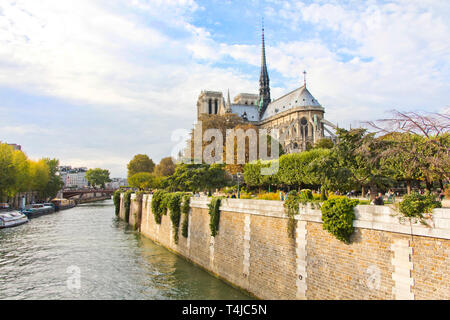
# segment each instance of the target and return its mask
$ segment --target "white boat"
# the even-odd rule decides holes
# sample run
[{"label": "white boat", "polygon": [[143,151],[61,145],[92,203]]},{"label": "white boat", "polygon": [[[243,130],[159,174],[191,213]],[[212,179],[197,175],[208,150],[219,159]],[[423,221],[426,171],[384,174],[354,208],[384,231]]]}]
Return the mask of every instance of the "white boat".
[{"label": "white boat", "polygon": [[17,226],[25,223],[29,221],[27,216],[18,211],[10,211],[6,212],[0,213],[0,229],[3,228],[7,228]]}]

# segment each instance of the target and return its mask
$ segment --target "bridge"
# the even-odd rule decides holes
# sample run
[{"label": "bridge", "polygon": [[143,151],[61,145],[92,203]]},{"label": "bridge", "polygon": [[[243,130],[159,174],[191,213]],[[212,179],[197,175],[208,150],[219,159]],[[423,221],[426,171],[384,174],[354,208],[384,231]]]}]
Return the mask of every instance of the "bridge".
[{"label": "bridge", "polygon": [[112,195],[117,189],[65,189],[60,191],[62,198],[75,200],[78,203],[82,203],[101,200],[110,199]]}]

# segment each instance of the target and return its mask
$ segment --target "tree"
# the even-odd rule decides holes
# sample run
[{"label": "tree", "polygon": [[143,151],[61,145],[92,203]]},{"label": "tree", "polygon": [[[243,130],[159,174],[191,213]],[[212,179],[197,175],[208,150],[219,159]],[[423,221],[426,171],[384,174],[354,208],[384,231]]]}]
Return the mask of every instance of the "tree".
[{"label": "tree", "polygon": [[89,169],[86,173],[86,178],[90,185],[95,187],[96,186],[100,186],[103,188],[105,187],[105,183],[111,181],[110,177],[109,179],[110,174],[109,170],[97,168],[93,169]]},{"label": "tree", "polygon": [[168,176],[172,175],[175,171],[176,167],[176,165],[173,161],[172,157],[167,157],[162,159],[161,159],[160,163],[155,167],[154,172],[156,176]]},{"label": "tree", "polygon": [[[393,145],[392,154],[401,153],[406,157],[406,161],[412,159],[419,168],[430,192],[433,181],[439,180],[442,189],[442,180],[450,180],[450,148],[450,115],[446,114],[433,113],[401,112],[393,110],[391,118],[383,119],[373,122],[368,122],[369,126],[376,129],[378,133],[386,135],[390,134],[394,137],[400,137],[392,134],[397,133],[402,133],[402,139]],[[410,165],[405,161],[404,165]]]},{"label": "tree", "polygon": [[134,188],[138,188],[140,190],[144,190],[154,186],[155,178],[151,173],[145,172],[140,172],[135,174],[128,179],[129,185]]},{"label": "tree", "polygon": [[30,172],[31,186],[31,190],[36,191],[42,196],[44,196],[44,191],[50,179],[49,167],[44,159],[41,159],[37,161],[30,161]]},{"label": "tree", "polygon": [[13,149],[11,146],[2,143],[0,146],[0,202],[3,201],[3,197],[11,194],[11,188],[16,182],[16,169],[14,165],[14,160]]},{"label": "tree", "polygon": [[335,185],[341,184],[344,190],[353,186],[369,187],[371,192],[371,198],[374,199],[379,186],[383,186],[387,184],[387,173],[382,163],[391,142],[384,140],[375,138],[375,133],[367,133],[367,129],[359,128],[348,131],[342,128],[337,130],[339,143],[332,149],[328,163],[330,170],[328,170],[328,179],[333,180]]},{"label": "tree", "polygon": [[50,198],[54,198],[58,192],[64,185],[64,183],[61,178],[57,173],[58,173],[59,160],[58,159],[54,159],[44,158],[43,160],[45,161],[49,169],[49,180],[43,191],[44,198],[45,197]]},{"label": "tree", "polygon": [[16,194],[16,193],[29,191],[31,187],[30,166],[30,162],[25,153],[19,150],[15,150],[13,153],[13,164],[15,171],[15,183],[11,187],[11,194]]},{"label": "tree", "polygon": [[150,159],[147,155],[143,154],[138,154],[134,156],[134,157],[128,164],[127,166],[128,170],[128,178],[139,172],[146,172],[151,173],[154,171],[155,165],[152,159]]},{"label": "tree", "polygon": [[227,185],[229,180],[224,169],[224,164],[214,164],[210,165],[206,164],[187,164],[183,163],[178,165],[174,174],[165,180],[165,187],[171,191],[190,191],[194,192],[201,191],[210,191],[216,188],[220,188]]},{"label": "tree", "polygon": [[406,182],[407,188],[407,193],[411,195],[412,185],[412,181],[418,180],[422,177],[421,162],[421,153],[418,147],[420,143],[416,140],[422,140],[420,136],[407,133],[391,133],[379,138],[393,142],[392,146],[387,152],[385,157],[382,161],[383,166],[385,166],[389,176],[396,181],[402,181]]},{"label": "tree", "polygon": [[334,144],[332,140],[328,138],[321,138],[315,143],[314,148],[315,149],[319,148],[322,149],[329,149],[333,148]]}]

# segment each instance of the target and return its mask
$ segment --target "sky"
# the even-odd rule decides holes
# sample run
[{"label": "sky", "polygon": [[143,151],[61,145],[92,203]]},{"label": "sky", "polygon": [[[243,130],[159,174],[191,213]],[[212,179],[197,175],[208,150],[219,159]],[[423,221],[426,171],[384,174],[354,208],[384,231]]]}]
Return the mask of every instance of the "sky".
[{"label": "sky", "polygon": [[201,90],[230,91],[231,98],[241,92],[258,93],[261,47],[261,22],[264,17],[267,62],[271,84],[271,97],[276,98],[303,84],[303,71],[307,70],[307,84],[310,91],[325,109],[325,118],[341,127],[357,126],[360,122],[385,118],[391,110],[450,113],[450,1],[433,0],[361,1],[312,1],[250,0],[246,1],[146,0],[0,0],[0,141],[20,144],[30,158],[50,157],[59,159],[61,165],[109,168],[112,177],[126,177],[126,165],[135,154],[146,153],[157,163],[162,158],[170,155],[180,142],[173,138],[174,133],[190,130],[196,119],[196,102]]}]

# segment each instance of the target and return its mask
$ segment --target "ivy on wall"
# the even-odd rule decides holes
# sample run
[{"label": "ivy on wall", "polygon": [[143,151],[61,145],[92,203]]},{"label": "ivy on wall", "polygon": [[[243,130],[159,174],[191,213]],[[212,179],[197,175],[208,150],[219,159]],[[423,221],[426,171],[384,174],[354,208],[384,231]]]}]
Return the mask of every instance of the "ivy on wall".
[{"label": "ivy on wall", "polygon": [[176,244],[178,244],[180,217],[181,219],[181,207],[180,207],[183,194],[183,193],[179,192],[175,192],[175,193],[168,194],[166,195],[168,199],[167,202],[168,209],[170,210],[170,218],[172,222],[172,224],[174,235],[174,240]]},{"label": "ivy on wall", "polygon": [[354,218],[355,220],[354,208],[358,203],[359,201],[355,199],[341,198],[334,198],[326,200],[322,205],[321,208],[322,213],[323,229],[328,231],[332,234],[338,239],[346,243],[350,243],[350,236],[354,233],[353,222]]},{"label": "ivy on wall", "polygon": [[125,217],[124,219],[127,223],[129,220],[130,209],[131,201],[131,194],[134,192],[131,190],[127,190],[124,194],[124,199]]},{"label": "ivy on wall", "polygon": [[166,214],[167,212],[167,197],[168,199],[167,193],[161,190],[158,190],[153,194],[152,199],[151,206],[155,221],[157,224],[161,224],[162,216]]},{"label": "ivy on wall", "polygon": [[215,237],[217,234],[219,229],[220,213],[220,206],[222,197],[212,197],[211,201],[208,205],[209,209],[210,220],[210,224],[211,236]]},{"label": "ivy on wall", "polygon": [[120,198],[121,192],[120,190],[116,190],[113,195],[113,200],[115,207],[115,214],[118,216],[120,212]]},{"label": "ivy on wall", "polygon": [[295,238],[295,235],[296,221],[294,217],[299,213],[299,205],[301,201],[301,198],[295,190],[291,190],[287,195],[286,199],[284,203],[285,212],[288,217],[288,235],[293,238]]},{"label": "ivy on wall", "polygon": [[190,194],[186,194],[183,198],[182,211],[184,218],[182,226],[182,233],[183,237],[187,238],[188,236],[188,226],[189,220],[190,200]]}]

